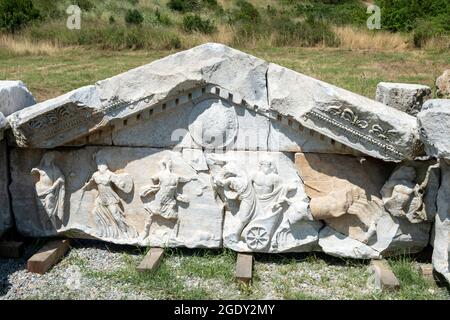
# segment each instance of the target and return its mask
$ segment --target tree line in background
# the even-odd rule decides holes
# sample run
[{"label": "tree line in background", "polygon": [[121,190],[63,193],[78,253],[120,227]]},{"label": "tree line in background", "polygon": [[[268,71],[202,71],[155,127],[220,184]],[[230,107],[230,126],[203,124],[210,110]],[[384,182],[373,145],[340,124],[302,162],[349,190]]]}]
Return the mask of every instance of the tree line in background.
[{"label": "tree line in background", "polygon": [[[334,26],[352,26],[366,29],[366,22],[369,16],[366,11],[366,4],[357,0],[306,0],[253,1],[237,0],[223,2],[215,0],[171,0],[140,3],[140,0],[114,0],[98,2],[91,0],[0,0],[0,29],[2,33],[21,35],[37,41],[42,39],[57,42],[63,45],[96,45],[106,49],[143,48],[169,49],[182,47],[182,39],[190,40],[189,35],[221,38],[227,31],[230,35],[232,44],[241,46],[271,38],[271,45],[280,46],[339,46],[339,39],[333,29]],[[389,32],[407,34],[414,47],[421,47],[432,38],[443,37],[448,40],[450,33],[450,0],[377,0],[373,2],[381,8],[381,27]],[[67,17],[66,8],[73,3],[82,9],[82,28],[78,30],[69,30],[64,22]]]}]

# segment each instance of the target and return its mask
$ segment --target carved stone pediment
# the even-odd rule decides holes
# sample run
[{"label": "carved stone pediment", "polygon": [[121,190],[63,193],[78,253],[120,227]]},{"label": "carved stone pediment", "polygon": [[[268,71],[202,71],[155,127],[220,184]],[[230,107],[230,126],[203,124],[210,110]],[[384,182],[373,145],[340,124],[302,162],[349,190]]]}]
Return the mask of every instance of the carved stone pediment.
[{"label": "carved stone pediment", "polygon": [[[123,135],[113,133],[125,127],[139,126],[142,121],[150,121],[148,126],[153,126],[152,119],[164,113],[168,115],[165,120],[156,119],[167,123],[167,127],[179,125],[174,119],[170,120],[170,114],[192,122],[192,116],[181,111],[194,105],[205,112],[209,108],[218,108],[211,104],[206,106],[202,101],[208,99],[221,99],[219,103],[236,105],[257,116],[284,124],[286,128],[280,128],[288,138],[288,143],[267,148],[279,151],[305,151],[305,148],[295,148],[295,140],[300,140],[301,145],[312,144],[304,136],[308,134],[330,142],[337,142],[354,151],[389,161],[399,161],[413,158],[423,152],[417,134],[417,125],[415,118],[377,102],[273,64],[221,45],[207,44],[154,62],[147,65],[99,82],[95,85],[82,88],[55,99],[34,106],[23,112],[18,112],[9,117],[17,144],[22,147],[53,148],[65,145],[81,145],[85,144],[102,145],[123,145]],[[224,119],[211,117],[208,121],[215,130],[221,129],[214,124]],[[233,123],[226,123],[227,132],[228,138],[233,134]],[[185,130],[191,123],[182,123]],[[140,130],[131,130],[130,135],[135,134]],[[212,134],[212,128],[202,133]],[[307,133],[301,131],[302,127],[309,129]],[[249,134],[247,139],[254,139]],[[166,136],[172,133],[165,131]]]},{"label": "carved stone pediment", "polygon": [[429,192],[438,180],[434,174],[427,188],[424,183],[427,170],[417,170],[417,176],[399,184],[395,173],[388,182],[390,162],[400,162],[399,166],[422,154],[415,118],[377,102],[216,43],[207,44],[165,58],[15,113],[10,116],[11,202],[19,231],[28,236],[66,235],[76,237],[90,237],[112,242],[145,246],[227,248],[242,252],[300,252],[321,250],[337,256],[377,259],[386,253],[404,249],[419,250],[428,243],[430,225],[427,213],[431,212],[436,192]]}]

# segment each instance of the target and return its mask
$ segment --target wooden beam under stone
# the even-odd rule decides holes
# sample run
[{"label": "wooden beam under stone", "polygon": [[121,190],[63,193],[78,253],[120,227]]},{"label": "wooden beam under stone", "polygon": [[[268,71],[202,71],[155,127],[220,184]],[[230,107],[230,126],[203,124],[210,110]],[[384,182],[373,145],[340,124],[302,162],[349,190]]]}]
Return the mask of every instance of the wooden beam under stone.
[{"label": "wooden beam under stone", "polygon": [[433,278],[433,268],[432,264],[420,264],[419,267],[419,271],[421,275],[423,278],[432,280]]},{"label": "wooden beam under stone", "polygon": [[0,241],[0,258],[11,258],[15,259],[19,258],[23,255],[24,247],[24,242],[18,241],[9,241],[3,240],[5,241]]},{"label": "wooden beam under stone", "polygon": [[396,290],[400,288],[400,282],[392,271],[387,261],[385,260],[371,260],[371,269],[373,270],[375,278],[375,284],[379,289],[384,290]]},{"label": "wooden beam under stone", "polygon": [[246,284],[250,284],[252,280],[253,265],[254,257],[253,259],[253,254],[249,253],[238,253],[237,255],[236,268],[236,273],[235,275],[236,279]]},{"label": "wooden beam under stone", "polygon": [[164,253],[164,249],[162,248],[158,248],[154,247],[156,248],[150,248],[150,249],[140,264],[137,268],[138,273],[139,272],[151,272],[156,270],[159,266],[162,260]]},{"label": "wooden beam under stone", "polygon": [[28,260],[27,267],[28,271],[33,273],[44,274],[56,264],[59,262],[69,249],[70,241],[67,239],[60,239],[51,241],[46,244],[35,254]]}]

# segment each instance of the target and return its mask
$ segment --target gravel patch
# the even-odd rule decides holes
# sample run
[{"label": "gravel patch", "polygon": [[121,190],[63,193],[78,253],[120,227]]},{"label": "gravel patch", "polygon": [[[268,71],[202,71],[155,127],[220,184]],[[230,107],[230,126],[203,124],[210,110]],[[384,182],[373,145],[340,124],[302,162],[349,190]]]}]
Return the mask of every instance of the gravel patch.
[{"label": "gravel patch", "polygon": [[[325,299],[353,299],[373,294],[377,290],[370,286],[368,267],[361,263],[336,262],[325,258],[297,257],[291,260],[280,257],[257,256],[254,268],[254,280],[251,286],[244,286],[222,274],[228,274],[231,278],[234,271],[234,264],[230,264],[231,256],[212,256],[210,261],[207,257],[199,258],[182,251],[169,254],[164,259],[165,271],[156,278],[152,275],[146,278],[135,272],[135,268],[143,258],[144,250],[134,247],[113,245],[91,240],[73,240],[71,249],[61,262],[44,275],[29,273],[26,269],[26,263],[29,257],[37,251],[37,246],[29,244],[22,259],[0,259],[0,300],[19,299],[98,299],[104,300],[186,298],[239,299],[306,299],[310,298]],[[431,286],[426,289],[428,293],[439,298],[446,297],[440,288]],[[198,269],[203,265],[209,264],[209,273],[203,274]],[[220,276],[214,276],[214,268],[220,268]]]}]

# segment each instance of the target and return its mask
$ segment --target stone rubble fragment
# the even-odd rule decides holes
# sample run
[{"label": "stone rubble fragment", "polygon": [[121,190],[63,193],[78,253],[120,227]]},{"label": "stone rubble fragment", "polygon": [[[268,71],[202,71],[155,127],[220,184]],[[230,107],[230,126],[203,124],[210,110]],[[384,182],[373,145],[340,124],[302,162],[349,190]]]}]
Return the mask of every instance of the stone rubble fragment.
[{"label": "stone rubble fragment", "polygon": [[378,84],[376,92],[376,100],[384,104],[414,116],[420,111],[423,103],[432,98],[432,91],[430,87],[422,85],[416,84],[395,83],[387,82],[382,82]]}]

